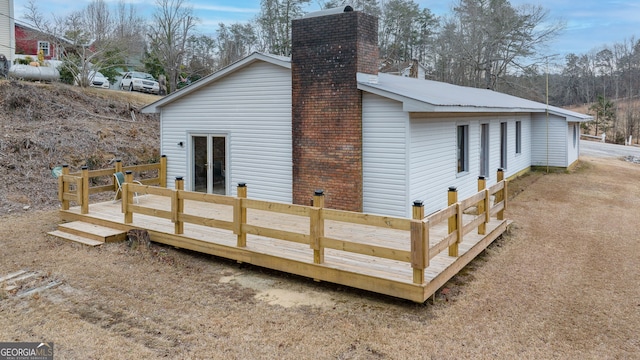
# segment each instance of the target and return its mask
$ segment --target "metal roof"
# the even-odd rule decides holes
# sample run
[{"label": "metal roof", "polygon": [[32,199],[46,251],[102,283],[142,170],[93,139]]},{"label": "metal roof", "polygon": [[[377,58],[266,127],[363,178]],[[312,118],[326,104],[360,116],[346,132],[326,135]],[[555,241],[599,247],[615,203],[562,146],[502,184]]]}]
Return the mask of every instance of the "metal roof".
[{"label": "metal roof", "polygon": [[[548,108],[549,113],[563,117],[570,121],[582,122],[592,120],[591,116],[490,90],[467,87],[429,80],[419,79],[381,73],[373,75],[357,73],[358,89],[402,102],[404,110],[408,112],[451,113],[545,113]],[[288,57],[256,52],[254,53],[194,83],[142,108],[142,113],[150,113],[159,112],[159,108],[224,77],[257,61],[263,61],[291,69],[291,59]]]},{"label": "metal roof", "polygon": [[466,112],[470,113],[475,112],[544,113],[548,109],[550,113],[564,117],[572,121],[590,121],[592,117],[587,115],[502,93],[490,90],[455,85],[435,81],[411,78],[381,73],[374,75],[357,73],[358,89],[402,102],[404,110],[408,112]]}]

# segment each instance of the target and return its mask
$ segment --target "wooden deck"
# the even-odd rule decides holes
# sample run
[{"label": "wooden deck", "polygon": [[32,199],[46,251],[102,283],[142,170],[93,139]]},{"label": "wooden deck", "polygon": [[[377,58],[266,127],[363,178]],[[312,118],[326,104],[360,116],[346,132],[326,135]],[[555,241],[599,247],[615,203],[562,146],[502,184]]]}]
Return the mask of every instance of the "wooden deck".
[{"label": "wooden deck", "polygon": [[[88,205],[88,210],[79,205],[60,212],[63,221],[82,221],[121,230],[146,229],[154,242],[192,250],[303,276],[320,281],[327,281],[419,302],[426,300],[507,229],[507,221],[497,219],[506,206],[506,202],[499,203],[494,195],[506,186],[480,192],[473,198],[455,204],[429,217],[421,217],[417,220],[381,217],[294,205],[262,202],[255,200],[182,192],[168,189],[126,184],[124,202],[105,202]],[[481,200],[487,205],[488,213],[477,215],[463,215],[463,211]],[[236,224],[242,213],[237,208],[242,201],[247,202],[239,208],[247,211],[241,225]],[[485,235],[478,235],[477,227],[486,224]],[[449,256],[453,246],[457,246],[458,256]],[[127,221],[123,210],[128,211],[131,222]],[[134,200],[133,191],[143,194]],[[426,243],[420,246],[419,239],[424,239]]]}]

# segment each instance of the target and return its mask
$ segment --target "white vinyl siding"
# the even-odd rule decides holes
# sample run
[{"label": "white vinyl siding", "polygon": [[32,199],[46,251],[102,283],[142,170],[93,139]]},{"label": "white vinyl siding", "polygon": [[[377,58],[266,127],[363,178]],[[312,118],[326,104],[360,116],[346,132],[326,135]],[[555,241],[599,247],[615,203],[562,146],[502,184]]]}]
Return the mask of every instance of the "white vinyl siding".
[{"label": "white vinyl siding", "polygon": [[[410,200],[422,200],[425,204],[425,212],[429,214],[447,206],[447,189],[452,186],[457,188],[459,200],[477,193],[477,181],[480,171],[481,124],[489,124],[489,137],[488,186],[496,182],[496,172],[500,165],[500,122],[507,122],[507,161],[509,168],[504,175],[509,176],[529,167],[530,161],[531,143],[529,139],[530,127],[529,115],[462,117],[457,118],[451,117],[437,119],[424,117],[419,114],[412,114],[410,144]],[[469,170],[463,174],[457,174],[457,128],[461,125],[468,125],[469,133]],[[521,121],[522,139],[522,154],[515,155],[515,120]]]},{"label": "white vinyl siding", "polygon": [[[436,119],[420,118],[420,114],[412,114],[411,124],[410,171],[410,200],[422,200],[425,205],[425,213],[428,214],[443,208],[447,206],[447,189],[452,186],[457,188],[460,196],[473,194],[477,188],[477,176],[479,169],[480,126],[477,119],[469,118],[454,118]],[[469,152],[468,171],[459,175],[457,169],[457,128],[462,125],[468,126],[468,142]]]},{"label": "white vinyl siding", "polygon": [[367,93],[363,93],[363,209],[365,213],[371,213],[395,216],[408,216],[411,211],[411,205],[407,193],[408,170],[407,165],[407,139],[409,118],[407,113],[402,110],[402,104],[398,102]]},{"label": "white vinyl siding", "polygon": [[[237,182],[247,182],[249,197],[290,203],[292,198],[291,83],[291,74],[289,69],[263,62],[256,62],[240,71],[232,73],[193,93],[162,108],[161,121],[162,153],[168,156],[168,186],[173,187],[174,177],[185,176],[185,187],[190,186],[189,155],[189,134],[226,134],[228,143],[228,178],[231,194],[235,195]],[[184,143],[184,147],[179,146],[180,141]]]},{"label": "white vinyl siding", "polygon": [[532,166],[568,167],[567,154],[568,138],[567,133],[568,129],[566,119],[553,115],[549,114],[548,121],[545,114],[535,114],[532,118]]},{"label": "white vinyl siding", "polygon": [[11,63],[13,61],[15,52],[14,17],[13,0],[0,0],[0,54],[4,54]]},{"label": "white vinyl siding", "polygon": [[[510,139],[514,139],[509,143],[508,154],[508,161],[509,167],[504,175],[508,177],[528,168],[531,166],[531,118],[529,114],[516,116],[512,123],[509,125],[512,132],[508,135]],[[516,136],[515,132],[516,128],[515,122],[520,121],[521,134],[520,141],[520,153],[516,153],[515,140]],[[493,177],[497,169],[493,169],[493,173],[489,175]]]}]

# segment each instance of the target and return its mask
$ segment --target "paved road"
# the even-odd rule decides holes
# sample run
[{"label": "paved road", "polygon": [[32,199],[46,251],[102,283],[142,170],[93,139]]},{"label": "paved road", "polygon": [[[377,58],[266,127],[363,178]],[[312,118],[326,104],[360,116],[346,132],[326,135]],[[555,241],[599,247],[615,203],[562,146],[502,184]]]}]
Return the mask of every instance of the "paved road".
[{"label": "paved road", "polygon": [[631,156],[640,157],[640,147],[631,146],[627,146],[582,140],[580,143],[580,155],[585,156],[605,158],[608,157],[616,157]]}]

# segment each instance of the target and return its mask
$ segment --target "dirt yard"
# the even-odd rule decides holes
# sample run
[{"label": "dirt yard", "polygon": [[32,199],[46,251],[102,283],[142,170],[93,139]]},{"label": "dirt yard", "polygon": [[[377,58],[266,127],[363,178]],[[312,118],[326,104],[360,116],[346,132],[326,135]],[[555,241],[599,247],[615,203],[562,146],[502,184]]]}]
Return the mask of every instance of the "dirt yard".
[{"label": "dirt yard", "polygon": [[[512,198],[507,216],[515,221],[511,233],[496,242],[425,304],[417,304],[327,283],[323,283],[172,248],[155,246],[149,251],[131,250],[123,243],[90,248],[68,243],[44,235],[58,223],[55,210],[4,215],[0,220],[0,276],[26,269],[37,274],[0,293],[0,341],[54,341],[56,359],[137,359],[144,358],[217,359],[459,359],[497,358],[504,359],[640,359],[640,228],[637,217],[640,206],[640,165],[616,160],[584,159],[582,166],[570,174],[530,174],[511,184]],[[35,294],[19,297],[27,287],[60,283],[54,287]]]}]

